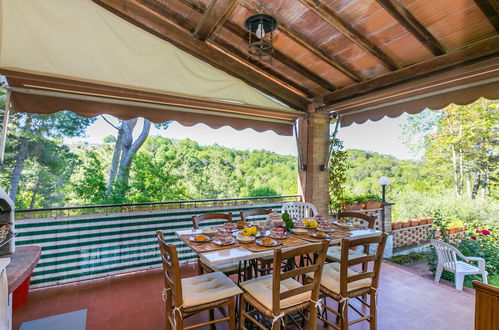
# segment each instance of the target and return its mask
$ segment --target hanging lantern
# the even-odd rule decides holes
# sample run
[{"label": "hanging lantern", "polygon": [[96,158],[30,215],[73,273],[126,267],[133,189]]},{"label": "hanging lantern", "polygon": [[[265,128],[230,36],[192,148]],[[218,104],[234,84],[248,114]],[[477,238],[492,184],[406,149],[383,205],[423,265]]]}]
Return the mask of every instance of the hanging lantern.
[{"label": "hanging lantern", "polygon": [[249,39],[248,43],[250,55],[258,57],[259,61],[263,57],[267,56],[271,57],[273,49],[272,40],[273,36],[273,32],[277,27],[277,20],[273,16],[261,13],[250,16],[244,21],[244,26],[249,33]]}]

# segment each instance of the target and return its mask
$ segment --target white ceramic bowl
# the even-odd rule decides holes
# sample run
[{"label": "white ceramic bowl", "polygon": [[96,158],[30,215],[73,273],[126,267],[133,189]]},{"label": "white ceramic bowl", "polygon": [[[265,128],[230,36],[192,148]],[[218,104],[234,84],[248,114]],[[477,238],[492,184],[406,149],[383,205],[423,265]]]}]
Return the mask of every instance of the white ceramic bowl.
[{"label": "white ceramic bowl", "polygon": [[202,233],[209,236],[214,236],[216,233],[218,231],[214,228],[204,228],[206,229],[202,229]]},{"label": "white ceramic bowl", "polygon": [[237,239],[240,243],[246,244],[247,243],[251,243],[255,241],[255,237],[253,236],[249,236],[239,235],[238,234]]},{"label": "white ceramic bowl", "polygon": [[292,229],[293,233],[300,235],[305,234],[309,231],[308,230],[303,228],[294,228]]}]

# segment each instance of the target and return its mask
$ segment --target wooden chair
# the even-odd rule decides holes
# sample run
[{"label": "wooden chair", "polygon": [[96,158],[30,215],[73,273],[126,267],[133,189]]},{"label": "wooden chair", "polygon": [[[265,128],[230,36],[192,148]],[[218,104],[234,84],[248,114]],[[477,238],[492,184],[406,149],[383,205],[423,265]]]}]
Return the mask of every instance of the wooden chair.
[{"label": "wooden chair", "polygon": [[281,211],[281,213],[287,212],[290,216],[292,218],[300,219],[308,217],[312,217],[318,215],[318,212],[316,208],[313,204],[304,202],[288,202],[283,204]]},{"label": "wooden chair", "polygon": [[240,213],[240,217],[241,221],[249,221],[248,217],[259,215],[267,215],[271,213],[272,211],[272,209],[252,209],[248,210],[242,211]]},{"label": "wooden chair", "polygon": [[[316,262],[312,265],[297,268],[285,271],[276,271],[275,269],[273,274],[256,278],[242,283],[240,285],[244,292],[240,301],[240,310],[239,329],[247,329],[245,325],[246,320],[250,321],[262,329],[267,329],[264,325],[255,318],[258,313],[272,321],[272,329],[280,329],[282,318],[290,313],[302,310],[308,310],[308,329],[316,329],[317,319],[317,312],[316,308],[318,304],[319,292],[319,284],[325,259],[325,255],[329,242],[325,239],[322,244],[312,244],[300,247],[294,248],[284,252],[280,249],[276,249],[274,253],[274,265],[280,265],[283,260],[293,260],[302,254],[317,253],[318,255]],[[309,284],[303,284],[294,279],[305,275],[309,274],[313,279]],[[246,304],[254,307],[255,311],[246,312]]]},{"label": "wooden chair", "polygon": [[[343,238],[341,245],[341,254],[340,263],[330,263],[325,265],[322,275],[320,290],[324,295],[337,301],[339,305],[338,312],[325,304],[324,308],[330,311],[337,316],[338,325],[333,324],[322,316],[318,317],[324,322],[335,329],[346,330],[351,325],[365,320],[369,322],[371,330],[376,329],[376,303],[380,271],[383,253],[387,237],[386,233],[382,235],[365,238],[353,239]],[[353,258],[349,256],[350,249],[358,246],[362,246],[368,244],[377,244],[376,254],[357,257]],[[356,299],[369,308],[369,315],[364,315],[355,307],[349,304],[349,299]],[[359,272],[350,269],[350,267],[363,264],[374,263],[371,271],[363,270]],[[349,321],[348,310],[350,306],[361,317],[353,321]],[[364,297],[369,295],[369,303]],[[308,282],[314,281],[309,277]]]},{"label": "wooden chair", "polygon": [[[177,251],[174,245],[166,243],[162,232],[158,231],[156,234],[158,239],[164,273],[164,278],[165,286],[163,290],[163,300],[164,298],[167,313],[166,318],[165,329],[189,329],[196,328],[208,325],[214,326],[214,324],[219,322],[228,321],[230,330],[236,330],[235,296],[239,295],[242,291],[226,276],[220,272],[205,274],[193,277],[181,279]],[[205,310],[209,310],[210,314],[210,321],[186,327],[182,324],[184,319]],[[218,319],[214,319],[214,308],[223,308],[228,306],[228,316]]]},{"label": "wooden chair", "polygon": [[[367,223],[366,227],[369,229],[373,229],[376,221],[376,217],[359,212],[339,212],[338,215],[338,219],[343,218],[353,218],[361,220]],[[341,247],[338,245],[329,247],[326,257],[327,262],[339,262],[340,258],[341,251]],[[355,257],[364,256],[368,254],[369,250],[369,244],[363,246],[363,252],[355,250],[350,250],[349,253],[350,257]]]},{"label": "wooden chair", "polygon": [[232,213],[205,213],[207,214],[202,214],[194,216],[192,216],[192,221],[194,229],[199,229],[199,227],[200,223],[205,222],[215,222],[212,220],[222,220],[226,222],[232,222]]},{"label": "wooden chair", "polygon": [[[254,260],[254,267],[255,277],[261,274],[269,274],[272,269],[272,265],[273,257],[268,257],[264,258],[259,258]],[[241,221],[250,221],[249,217],[260,215],[267,215],[272,213],[272,209],[249,209],[251,210],[240,211],[240,217]]]},{"label": "wooden chair", "polygon": [[[217,272],[221,272],[227,275],[238,274],[238,278],[241,271],[242,271],[239,263],[237,262],[221,265],[214,267],[209,266],[204,263],[198,258],[198,269],[200,274],[204,273]],[[221,220],[225,222],[232,222],[232,213],[208,213],[202,214],[196,216],[192,216],[193,229],[199,229],[201,223],[205,222],[216,222],[213,220]]]}]

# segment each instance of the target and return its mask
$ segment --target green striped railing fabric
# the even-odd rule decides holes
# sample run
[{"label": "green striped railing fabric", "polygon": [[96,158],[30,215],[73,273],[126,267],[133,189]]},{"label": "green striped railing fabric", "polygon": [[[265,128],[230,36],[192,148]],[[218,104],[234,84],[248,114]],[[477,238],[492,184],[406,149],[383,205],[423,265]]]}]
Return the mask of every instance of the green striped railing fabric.
[{"label": "green striped railing fabric", "polygon": [[[191,215],[218,212],[223,213],[232,212],[234,221],[239,220],[239,212],[248,209],[262,208],[279,210],[283,202],[273,202],[273,203],[181,209],[86,215],[66,217],[23,219],[16,220],[16,230],[19,234],[16,240],[16,246],[31,245],[38,245],[42,247],[41,258],[32,276],[31,283],[32,287],[41,287],[95,278],[110,275],[152,268],[161,266],[155,233],[158,229],[163,231],[168,242],[176,244],[180,260],[186,261],[194,259],[195,254],[175,236],[174,232],[178,230],[192,228]],[[261,221],[264,217],[254,218]]]}]

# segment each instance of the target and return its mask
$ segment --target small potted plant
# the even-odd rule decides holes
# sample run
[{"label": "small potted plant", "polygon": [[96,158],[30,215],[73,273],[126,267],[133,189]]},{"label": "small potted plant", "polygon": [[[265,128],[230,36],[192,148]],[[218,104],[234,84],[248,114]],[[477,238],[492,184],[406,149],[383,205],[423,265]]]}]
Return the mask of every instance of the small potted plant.
[{"label": "small potted plant", "polygon": [[418,219],[411,219],[410,221],[411,227],[419,226],[420,224],[420,220]]},{"label": "small potted plant", "polygon": [[402,228],[402,222],[396,221],[398,222],[392,222],[391,225],[392,230],[397,230]]},{"label": "small potted plant", "polygon": [[411,221],[409,220],[406,221],[401,223],[402,224],[402,228],[409,228],[411,225]]},{"label": "small potted plant", "polygon": [[346,196],[345,198],[345,202],[343,208],[347,211],[356,211],[361,209],[361,204],[359,200],[358,201],[358,196]]},{"label": "small potted plant", "polygon": [[382,204],[381,199],[378,195],[374,194],[367,194],[363,197],[365,197],[366,208],[369,209],[378,209],[382,207]]}]

